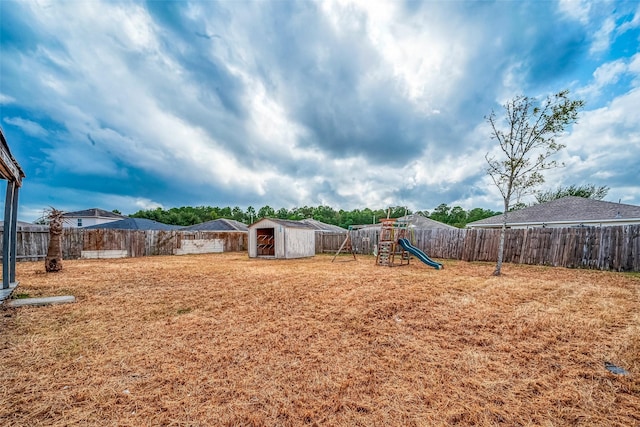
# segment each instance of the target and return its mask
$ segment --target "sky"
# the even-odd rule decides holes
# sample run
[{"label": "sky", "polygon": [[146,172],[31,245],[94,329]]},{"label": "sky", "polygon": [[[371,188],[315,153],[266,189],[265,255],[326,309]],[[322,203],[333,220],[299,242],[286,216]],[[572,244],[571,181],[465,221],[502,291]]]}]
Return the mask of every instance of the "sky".
[{"label": "sky", "polygon": [[441,204],[502,211],[502,198],[487,173],[485,155],[497,149],[485,118],[518,94],[540,99],[567,88],[572,98],[586,101],[578,121],[558,140],[567,146],[555,158],[565,166],[546,172],[542,191],[560,186],[592,184],[611,188],[605,200],[640,205],[640,1],[399,1],[362,0],[166,1],[0,0],[0,123],[13,155],[27,174],[20,192],[19,220],[34,221],[48,208],[72,211],[97,207],[129,214],[139,210],[185,206],[294,207],[326,205],[343,210],[405,206],[412,210],[431,210]]}]

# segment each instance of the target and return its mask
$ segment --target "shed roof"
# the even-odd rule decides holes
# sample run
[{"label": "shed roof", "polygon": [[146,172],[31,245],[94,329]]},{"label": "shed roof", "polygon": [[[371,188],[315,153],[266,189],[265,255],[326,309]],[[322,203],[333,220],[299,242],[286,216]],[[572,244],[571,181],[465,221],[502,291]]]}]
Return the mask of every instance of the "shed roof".
[{"label": "shed roof", "polygon": [[[508,213],[507,218],[507,224],[514,224],[568,222],[591,222],[621,220],[640,220],[640,206],[617,203],[572,196],[562,198],[532,206]],[[482,225],[497,225],[503,223],[504,213],[492,217],[472,222],[467,225],[472,227]]]},{"label": "shed roof", "polygon": [[93,208],[89,209],[70,212],[63,213],[63,217],[71,217],[75,218],[79,217],[84,218],[112,218],[119,219],[126,218],[125,216],[101,209],[97,208]]},{"label": "shed roof", "polygon": [[85,229],[116,229],[139,230],[159,230],[168,231],[181,229],[181,226],[170,225],[143,218],[135,218],[129,217],[124,219],[107,223],[94,225],[82,228]]},{"label": "shed roof", "polygon": [[273,218],[264,218],[250,225],[249,228],[255,227],[262,222],[267,221],[281,225],[285,227],[296,228],[308,229],[313,230],[313,227],[300,221],[293,220],[289,220]]},{"label": "shed roof", "polygon": [[181,228],[184,230],[189,231],[248,231],[248,226],[241,222],[231,219],[217,219],[197,224]]}]

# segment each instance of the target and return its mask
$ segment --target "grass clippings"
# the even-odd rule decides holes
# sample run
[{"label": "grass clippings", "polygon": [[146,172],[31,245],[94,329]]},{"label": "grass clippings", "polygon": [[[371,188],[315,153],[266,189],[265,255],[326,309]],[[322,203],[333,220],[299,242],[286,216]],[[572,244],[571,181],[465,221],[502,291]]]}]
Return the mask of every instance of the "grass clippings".
[{"label": "grass clippings", "polygon": [[[288,426],[311,425],[342,426],[534,425],[557,426],[640,426],[640,278],[618,273],[529,266],[504,265],[502,277],[492,277],[493,264],[445,261],[446,269],[437,271],[416,261],[402,268],[375,267],[373,257],[360,257],[352,263],[331,263],[331,255],[299,260],[251,260],[244,254],[215,254],[209,255],[66,261],[63,272],[41,275],[42,263],[18,263],[19,290],[33,297],[72,294],[78,299],[75,304],[45,307],[3,308],[0,329],[0,426],[63,426]],[[622,367],[629,375],[617,375],[605,369],[605,362]]]}]

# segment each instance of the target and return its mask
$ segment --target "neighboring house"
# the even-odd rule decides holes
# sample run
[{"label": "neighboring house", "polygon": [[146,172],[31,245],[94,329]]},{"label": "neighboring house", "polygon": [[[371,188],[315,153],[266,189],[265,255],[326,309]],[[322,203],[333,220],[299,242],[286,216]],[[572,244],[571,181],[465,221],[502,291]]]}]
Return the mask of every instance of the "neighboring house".
[{"label": "neighboring house", "polygon": [[63,213],[63,226],[69,228],[82,228],[90,226],[99,225],[121,220],[126,217],[122,215],[96,208],[72,212]]},{"label": "neighboring house", "polygon": [[183,227],[182,230],[187,231],[241,231],[248,232],[248,226],[241,222],[231,219],[217,219],[209,221],[189,226]]},{"label": "neighboring house", "polygon": [[[640,224],[640,206],[631,205],[604,201],[572,196],[562,198],[507,213],[507,228],[559,227],[608,226]],[[500,228],[503,222],[504,214],[480,220],[467,224],[468,228]]]},{"label": "neighboring house", "polygon": [[299,221],[264,218],[249,226],[249,258],[261,257],[283,259],[310,257],[315,256],[315,230],[311,226]]},{"label": "neighboring house", "polygon": [[148,219],[127,217],[116,221],[85,227],[82,228],[87,229],[112,229],[135,230],[156,230],[169,231],[182,229],[182,227],[173,225],[169,225]]}]

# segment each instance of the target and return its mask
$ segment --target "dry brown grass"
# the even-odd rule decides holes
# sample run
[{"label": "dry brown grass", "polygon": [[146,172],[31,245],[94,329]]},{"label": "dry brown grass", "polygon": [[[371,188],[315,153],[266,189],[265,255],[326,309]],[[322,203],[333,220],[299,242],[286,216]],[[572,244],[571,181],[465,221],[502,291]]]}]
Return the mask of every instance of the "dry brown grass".
[{"label": "dry brown grass", "polygon": [[[329,256],[287,261],[248,259],[244,253],[109,260],[65,261],[62,273],[42,274],[43,263],[18,263],[19,292],[33,296],[76,295],[77,304],[3,310],[0,337],[0,426],[58,426],[89,425],[147,426],[260,426],[507,425],[511,426],[640,425],[640,277],[617,273],[505,265],[503,278],[491,277],[493,265],[446,261],[446,270],[436,271],[417,262],[398,268],[375,267],[373,258],[359,257],[357,262],[331,264]],[[631,375],[617,376],[604,369],[604,360],[625,367]]]}]

